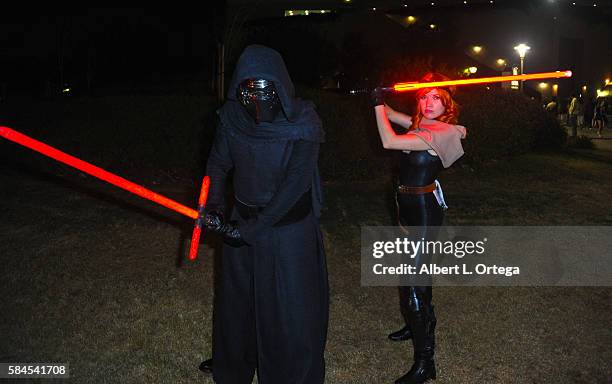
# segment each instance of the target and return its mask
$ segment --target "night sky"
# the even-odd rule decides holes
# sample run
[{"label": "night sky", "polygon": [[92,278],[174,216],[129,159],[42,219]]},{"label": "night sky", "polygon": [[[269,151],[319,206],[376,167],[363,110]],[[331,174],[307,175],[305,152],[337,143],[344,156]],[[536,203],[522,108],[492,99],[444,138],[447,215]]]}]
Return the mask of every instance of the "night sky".
[{"label": "night sky", "polygon": [[[223,1],[214,7],[193,9],[162,6],[131,8],[120,7],[36,8],[35,14],[23,8],[3,13],[0,34],[0,86],[12,93],[25,93],[44,94],[49,88],[56,90],[68,84],[75,92],[86,90],[99,90],[119,85],[138,86],[196,74],[210,82],[215,64],[216,43],[222,39],[227,15],[231,15]],[[572,8],[563,1],[538,0],[530,1],[516,1],[496,0],[495,7],[531,11],[535,4],[582,17],[593,25],[612,17],[612,1],[599,1],[597,12],[584,1],[578,0],[580,7]],[[428,1],[403,1],[352,2],[349,8],[363,10],[372,5],[395,11],[407,10],[423,14],[454,12],[461,8],[463,2],[456,0],[439,0],[434,9]],[[315,68],[328,70],[347,54],[342,48],[334,53],[313,39],[313,47],[319,49],[318,55],[333,54],[326,64],[308,63],[303,67],[310,72]],[[270,5],[269,1],[247,2],[247,16],[257,16],[255,5]],[[297,50],[296,57],[285,57],[289,65],[313,58],[313,52],[302,58]],[[601,47],[601,62],[611,61],[609,48]],[[537,64],[537,54],[547,55],[541,48],[531,53],[530,64]],[[470,1],[474,9],[487,7],[488,1]],[[262,24],[261,20],[244,24],[247,29],[255,29]],[[295,79],[300,79],[301,68],[295,66],[291,69]],[[240,9],[240,2],[230,0],[229,5],[231,10]],[[327,4],[338,5],[334,1],[317,2],[323,9]],[[438,47],[441,40],[432,40],[431,49]],[[471,34],[478,36],[478,26],[474,24]],[[517,36],[525,29],[517,22]],[[367,34],[375,37],[380,31],[373,29]],[[512,35],[507,29],[499,31],[499,35]],[[381,41],[393,42],[387,36],[380,36]],[[344,59],[360,66],[356,58]],[[288,43],[277,41],[279,46],[291,44],[288,38]]]},{"label": "night sky", "polygon": [[0,81],[16,89],[36,89],[44,86],[44,82],[59,83],[63,76],[63,82],[83,86],[89,81],[92,87],[126,81],[143,82],[153,81],[158,77],[208,70],[212,64],[211,54],[215,45],[218,13],[213,8],[203,12],[175,12],[167,9],[148,7],[144,8],[88,8],[64,10],[58,9],[48,9],[42,14],[31,15],[22,10],[3,15],[2,30],[2,47],[0,55],[1,74]]}]

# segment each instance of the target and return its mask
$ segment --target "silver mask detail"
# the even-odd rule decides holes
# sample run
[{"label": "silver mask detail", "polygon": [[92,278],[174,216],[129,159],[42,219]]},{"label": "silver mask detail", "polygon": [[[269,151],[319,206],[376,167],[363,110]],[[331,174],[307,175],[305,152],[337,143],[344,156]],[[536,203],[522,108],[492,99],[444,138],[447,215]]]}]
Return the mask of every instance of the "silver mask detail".
[{"label": "silver mask detail", "polygon": [[273,82],[263,79],[247,79],[240,84],[237,89],[237,99],[255,121],[256,123],[265,122],[273,122],[276,118],[281,109],[281,104]]}]

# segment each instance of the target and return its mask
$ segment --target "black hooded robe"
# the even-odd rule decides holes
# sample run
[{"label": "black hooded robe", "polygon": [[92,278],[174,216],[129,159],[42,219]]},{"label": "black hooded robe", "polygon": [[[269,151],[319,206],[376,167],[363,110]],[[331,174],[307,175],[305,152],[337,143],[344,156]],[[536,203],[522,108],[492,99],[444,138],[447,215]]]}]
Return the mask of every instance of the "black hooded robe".
[{"label": "black hooded robe", "polygon": [[[319,222],[321,194],[317,165],[319,147],[324,135],[312,103],[295,98],[293,85],[281,56],[273,49],[253,44],[245,49],[238,61],[226,103],[219,109],[220,122],[207,165],[207,173],[211,178],[208,205],[209,209],[222,207],[226,175],[232,168],[235,198],[245,204],[265,207],[255,219],[245,219],[234,209],[230,219],[238,220],[242,237],[249,245],[236,247],[224,243],[221,261],[221,279],[215,295],[215,317],[213,331],[214,380],[218,383],[251,383],[256,368],[260,384],[315,384],[324,382],[325,371],[324,352],[327,332],[329,297],[326,262]],[[262,78],[273,81],[284,110],[274,122],[256,124],[236,99],[237,85],[247,78]],[[304,194],[311,190],[313,210],[304,219],[290,224],[276,225]]]}]

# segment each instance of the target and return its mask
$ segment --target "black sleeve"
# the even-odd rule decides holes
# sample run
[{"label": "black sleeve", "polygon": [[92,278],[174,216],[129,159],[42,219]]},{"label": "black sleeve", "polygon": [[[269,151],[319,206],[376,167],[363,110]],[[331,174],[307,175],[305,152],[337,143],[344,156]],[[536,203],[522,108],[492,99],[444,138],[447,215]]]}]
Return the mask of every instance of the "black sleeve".
[{"label": "black sleeve", "polygon": [[243,238],[247,243],[252,244],[263,229],[271,227],[282,219],[285,215],[296,203],[299,199],[311,186],[314,172],[317,165],[319,149],[320,143],[304,141],[299,140],[294,144],[284,180],[267,206],[259,213],[256,221],[248,224],[240,228],[240,232]]},{"label": "black sleeve", "polygon": [[210,184],[208,197],[206,206],[208,210],[223,210],[225,206],[224,196],[225,192],[225,185],[228,172],[233,168],[233,163],[230,152],[227,137],[218,128],[212,148],[207,161],[207,166],[206,173],[210,178]]}]

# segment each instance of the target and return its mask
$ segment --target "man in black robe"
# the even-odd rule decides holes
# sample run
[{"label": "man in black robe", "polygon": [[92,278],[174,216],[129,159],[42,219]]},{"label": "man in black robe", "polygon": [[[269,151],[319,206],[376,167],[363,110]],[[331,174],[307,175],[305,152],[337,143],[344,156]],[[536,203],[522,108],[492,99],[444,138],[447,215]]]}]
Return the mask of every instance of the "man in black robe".
[{"label": "man in black robe", "polygon": [[[321,207],[321,190],[317,167],[319,147],[325,136],[313,103],[295,98],[293,85],[282,58],[278,52],[260,45],[250,45],[240,56],[228,93],[228,99],[218,111],[220,122],[207,165],[207,173],[211,179],[206,218],[208,228],[224,236],[220,283],[215,294],[215,316],[213,328],[213,378],[219,384],[251,383],[256,369],[259,384],[323,384],[325,372],[324,353],[327,330],[329,297],[325,254],[318,220]],[[226,175],[233,169],[234,208],[229,216],[223,213]]]}]

